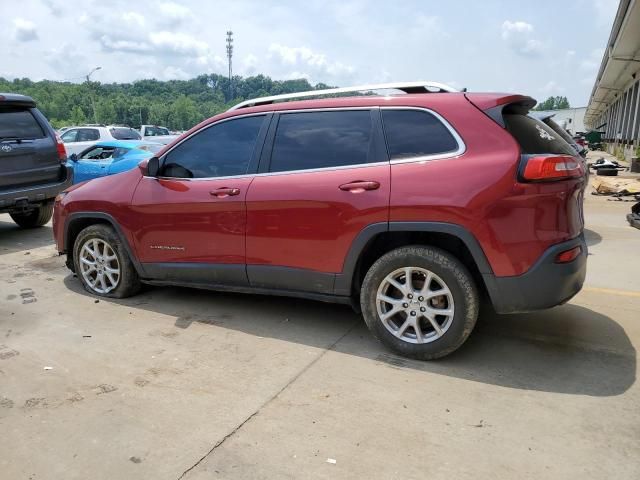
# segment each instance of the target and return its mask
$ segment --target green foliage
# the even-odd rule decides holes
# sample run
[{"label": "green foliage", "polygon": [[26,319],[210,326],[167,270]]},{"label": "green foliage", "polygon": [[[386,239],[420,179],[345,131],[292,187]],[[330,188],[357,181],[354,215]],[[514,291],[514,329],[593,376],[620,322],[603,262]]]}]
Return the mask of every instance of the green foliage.
[{"label": "green foliage", "polygon": [[306,79],[278,81],[262,75],[244,78],[239,76],[233,77],[233,96],[230,96],[229,78],[221,75],[211,74],[184,81],[180,80],[162,81],[151,79],[121,84],[101,84],[97,82],[78,84],[45,80],[34,82],[26,78],[10,81],[0,77],[0,92],[20,93],[33,97],[39,108],[55,128],[94,122],[92,95],[95,102],[95,117],[99,123],[129,125],[137,129],[142,124],[159,124],[174,130],[186,130],[201,121],[225,110],[244,99],[317,89],[330,88],[325,84],[310,85]]},{"label": "green foliage", "polygon": [[571,108],[568,99],[564,96],[551,96],[544,101],[538,104],[534,109],[540,111],[564,109]]}]

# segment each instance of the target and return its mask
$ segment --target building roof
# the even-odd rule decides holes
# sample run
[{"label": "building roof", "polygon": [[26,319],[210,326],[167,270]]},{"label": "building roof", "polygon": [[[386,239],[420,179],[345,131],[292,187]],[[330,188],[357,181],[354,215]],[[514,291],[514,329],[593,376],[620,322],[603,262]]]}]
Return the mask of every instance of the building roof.
[{"label": "building roof", "polygon": [[629,83],[633,81],[640,70],[640,0],[621,0],[605,50],[599,71],[591,95],[584,122],[592,127],[598,127],[592,124],[600,114],[610,105]]}]

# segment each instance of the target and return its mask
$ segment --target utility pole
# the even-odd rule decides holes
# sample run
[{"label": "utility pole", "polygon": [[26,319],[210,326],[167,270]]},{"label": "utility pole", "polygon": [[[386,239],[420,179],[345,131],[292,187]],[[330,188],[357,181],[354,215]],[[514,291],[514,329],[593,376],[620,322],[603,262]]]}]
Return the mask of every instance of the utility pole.
[{"label": "utility pole", "polygon": [[86,80],[89,90],[90,98],[92,106],[94,121],[94,123],[98,123],[93,93],[91,87],[90,79],[91,75],[102,68],[103,67],[99,66],[97,67],[96,67],[92,70],[85,76]]},{"label": "utility pole", "polygon": [[227,37],[226,42],[226,48],[228,60],[229,80],[229,98],[231,99],[233,98],[232,75],[232,66],[233,44],[233,32],[230,30],[226,32]]}]

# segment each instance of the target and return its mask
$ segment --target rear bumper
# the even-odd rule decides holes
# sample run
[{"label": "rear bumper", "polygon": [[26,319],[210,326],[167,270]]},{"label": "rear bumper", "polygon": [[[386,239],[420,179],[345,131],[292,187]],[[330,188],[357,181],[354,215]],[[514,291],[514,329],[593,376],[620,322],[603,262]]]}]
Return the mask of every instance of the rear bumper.
[{"label": "rear bumper", "polygon": [[63,165],[64,171],[64,180],[59,182],[14,189],[15,190],[0,191],[0,212],[8,210],[17,207],[21,207],[30,205],[39,204],[45,201],[53,199],[60,192],[72,185],[73,177],[73,170]]},{"label": "rear bumper", "polygon": [[[506,277],[497,277],[492,274],[483,274],[484,281],[494,308],[497,313],[516,313],[532,311],[550,308],[565,303],[578,293],[582,287],[586,276],[587,246],[582,233],[579,237],[550,247],[530,269],[522,275]],[[556,256],[560,253],[580,245],[582,249],[581,254],[571,262],[561,264],[555,263]]]}]

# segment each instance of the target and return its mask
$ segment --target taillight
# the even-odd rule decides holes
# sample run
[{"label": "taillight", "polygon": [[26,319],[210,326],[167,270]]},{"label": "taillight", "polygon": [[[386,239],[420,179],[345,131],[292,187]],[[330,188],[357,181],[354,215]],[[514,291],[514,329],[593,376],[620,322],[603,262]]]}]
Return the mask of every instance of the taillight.
[{"label": "taillight", "polygon": [[557,263],[568,263],[576,259],[582,252],[581,246],[578,246],[560,253],[556,256],[555,261]]},{"label": "taillight", "polygon": [[524,159],[525,164],[522,173],[522,178],[527,181],[550,181],[582,177],[584,173],[582,165],[580,161],[574,157],[567,155],[547,155],[543,156],[531,156]]},{"label": "taillight", "polygon": [[56,140],[56,144],[58,156],[61,163],[64,163],[67,159],[66,148],[65,150],[64,144],[59,136],[56,132],[55,136]]}]

